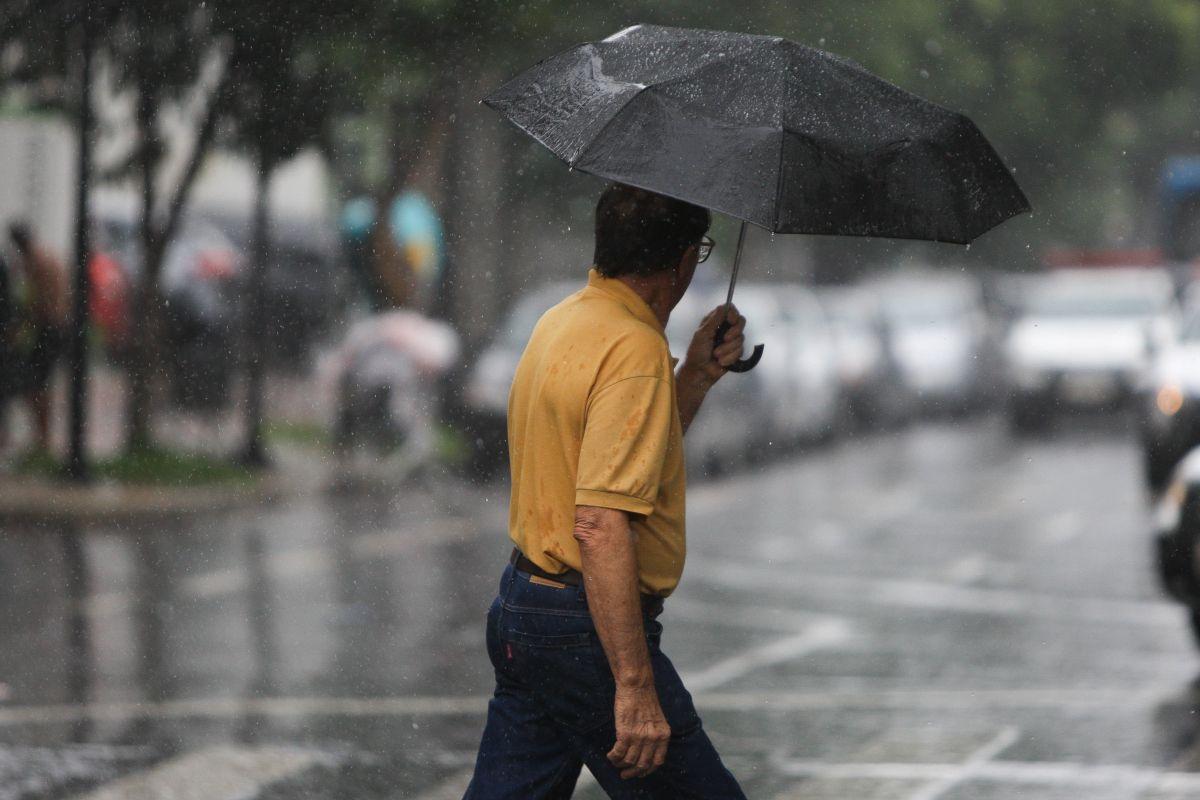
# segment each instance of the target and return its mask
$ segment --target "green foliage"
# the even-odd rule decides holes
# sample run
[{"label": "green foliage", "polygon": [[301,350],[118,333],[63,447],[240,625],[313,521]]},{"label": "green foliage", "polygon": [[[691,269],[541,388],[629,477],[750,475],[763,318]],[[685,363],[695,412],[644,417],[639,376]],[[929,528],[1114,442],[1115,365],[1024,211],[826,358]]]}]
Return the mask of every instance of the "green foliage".
[{"label": "green foliage", "polygon": [[[98,480],[135,485],[166,486],[245,485],[253,483],[256,477],[252,470],[224,460],[202,455],[188,454],[157,447],[148,447],[119,456],[99,461],[92,466],[92,476]],[[16,464],[17,474],[36,477],[57,478],[64,476],[62,465],[50,455],[40,451],[31,453]]]},{"label": "green foliage", "polygon": [[[777,34],[850,57],[903,87],[974,117],[1016,173],[1035,205],[1036,221],[1001,229],[1000,235],[1025,241],[1076,240],[1084,244],[1105,234],[1106,219],[1094,197],[1120,193],[1138,214],[1163,158],[1177,151],[1195,151],[1200,139],[1188,114],[1200,98],[1200,5],[1191,0],[1115,0],[1105,3],[1080,0],[815,0],[803,3],[717,1],[705,4],[636,0],[607,3],[537,0],[519,3],[453,0],[382,0],[353,31],[343,31],[336,57],[348,67],[367,114],[386,124],[395,103],[411,103],[425,92],[440,92],[448,75],[455,84],[469,84],[473,76],[505,77],[543,57],[580,42],[600,38],[632,23],[646,22]],[[552,160],[521,149],[527,197],[536,197],[545,181],[564,180]],[[560,203],[544,209],[554,215]]]}]

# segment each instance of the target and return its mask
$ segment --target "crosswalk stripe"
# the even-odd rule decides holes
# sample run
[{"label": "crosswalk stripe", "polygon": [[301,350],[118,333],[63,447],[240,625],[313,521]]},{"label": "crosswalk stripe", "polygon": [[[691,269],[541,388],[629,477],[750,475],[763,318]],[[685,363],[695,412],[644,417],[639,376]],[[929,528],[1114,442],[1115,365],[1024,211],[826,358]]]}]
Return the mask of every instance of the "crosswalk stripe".
[{"label": "crosswalk stripe", "polygon": [[320,754],[296,748],[265,747],[261,748],[241,748],[233,746],[216,746],[189,753],[167,761],[153,768],[120,778],[77,798],[77,800],[153,800],[157,798],[170,798],[174,800],[244,800],[255,797],[269,785],[299,774],[321,763]]}]

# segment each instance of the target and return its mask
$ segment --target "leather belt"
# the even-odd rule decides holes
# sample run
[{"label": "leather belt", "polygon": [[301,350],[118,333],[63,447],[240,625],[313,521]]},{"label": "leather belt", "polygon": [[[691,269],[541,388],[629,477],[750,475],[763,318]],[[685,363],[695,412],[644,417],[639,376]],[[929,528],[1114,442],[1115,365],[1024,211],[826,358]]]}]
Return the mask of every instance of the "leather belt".
[{"label": "leather belt", "polygon": [[514,548],[509,562],[517,569],[542,578],[577,587],[582,585],[582,574],[572,568],[562,573],[552,573],[543,569],[523,555],[518,548]]},{"label": "leather belt", "polygon": [[[510,557],[510,562],[516,569],[544,579],[576,587],[582,586],[582,575],[578,570],[570,569],[562,573],[552,573],[545,570],[524,556],[518,548],[514,548]],[[641,594],[640,597],[643,613],[655,618],[663,611],[663,597]]]}]

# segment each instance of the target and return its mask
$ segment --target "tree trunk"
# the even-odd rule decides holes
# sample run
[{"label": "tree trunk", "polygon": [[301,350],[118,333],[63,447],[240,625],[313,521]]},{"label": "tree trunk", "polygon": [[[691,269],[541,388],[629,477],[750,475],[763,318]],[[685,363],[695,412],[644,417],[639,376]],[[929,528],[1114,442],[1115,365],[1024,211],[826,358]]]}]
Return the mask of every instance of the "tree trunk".
[{"label": "tree trunk", "polygon": [[142,211],[140,225],[142,268],[138,284],[134,290],[130,318],[131,359],[128,368],[128,395],[125,408],[126,452],[131,453],[150,448],[152,441],[151,412],[151,380],[158,328],[156,294],[158,248],[154,219],[156,201],[155,180],[155,167],[157,163],[158,143],[154,127],[156,119],[154,101],[147,86],[143,84],[139,89],[136,114],[141,140],[137,154],[141,183]]},{"label": "tree trunk", "polygon": [[68,474],[77,482],[88,481],[87,444],[87,337],[90,287],[89,263],[90,257],[89,230],[89,191],[92,117],[91,98],[93,34],[92,8],[90,2],[84,3],[81,25],[81,75],[79,91],[78,153],[78,178],[75,240],[76,270],[74,309],[71,332],[70,365],[71,385],[70,400]]},{"label": "tree trunk", "polygon": [[262,439],[264,379],[264,341],[266,328],[264,310],[266,274],[270,253],[269,208],[269,185],[273,164],[263,147],[258,154],[248,292],[244,322],[244,344],[246,384],[245,413],[245,436],[240,459],[246,466],[261,467],[267,465],[268,461]]},{"label": "tree trunk", "polygon": [[158,290],[158,280],[166,249],[177,228],[190,191],[212,138],[231,70],[227,63],[212,94],[199,129],[191,157],[171,198],[165,218],[160,220],[155,212],[159,201],[154,181],[162,150],[156,133],[157,105],[148,64],[138,60],[138,100],[136,106],[136,118],[141,140],[136,157],[141,180],[142,210],[140,229],[142,268],[130,311],[130,361],[128,365],[128,393],[125,410],[125,449],[127,453],[148,449],[153,443],[152,432],[154,385],[159,370],[163,324],[163,306]]}]

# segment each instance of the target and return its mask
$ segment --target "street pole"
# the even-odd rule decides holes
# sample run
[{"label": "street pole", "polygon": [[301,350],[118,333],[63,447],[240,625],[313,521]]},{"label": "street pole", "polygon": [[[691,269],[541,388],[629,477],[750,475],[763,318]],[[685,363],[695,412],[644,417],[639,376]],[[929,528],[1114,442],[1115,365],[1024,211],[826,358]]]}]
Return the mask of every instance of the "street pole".
[{"label": "street pole", "polygon": [[270,250],[269,186],[274,163],[267,151],[267,144],[259,142],[254,210],[252,225],[251,259],[248,292],[244,325],[246,367],[245,434],[240,461],[245,465],[256,468],[267,466],[269,461],[264,445],[262,431],[264,411],[266,322],[265,317],[265,282]]},{"label": "street pole", "polygon": [[87,459],[87,341],[90,282],[88,267],[90,253],[88,204],[90,169],[92,50],[93,21],[91,0],[84,0],[82,4],[81,31],[81,79],[79,95],[78,152],[78,186],[76,212],[75,251],[77,264],[74,297],[74,311],[71,334],[70,363],[71,387],[70,396],[68,476],[75,481],[86,482],[89,478]]}]

